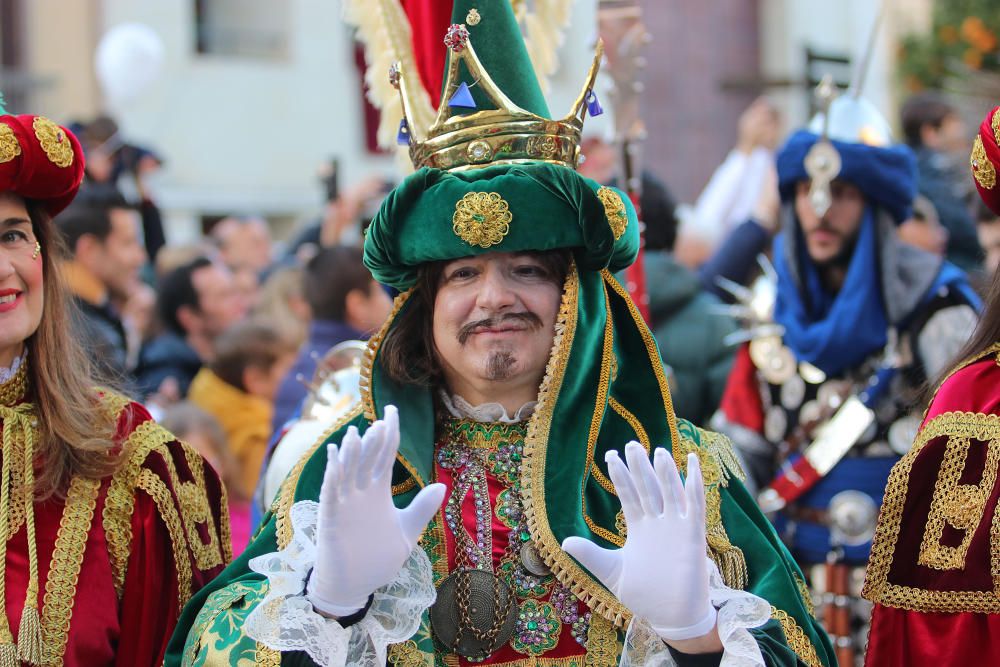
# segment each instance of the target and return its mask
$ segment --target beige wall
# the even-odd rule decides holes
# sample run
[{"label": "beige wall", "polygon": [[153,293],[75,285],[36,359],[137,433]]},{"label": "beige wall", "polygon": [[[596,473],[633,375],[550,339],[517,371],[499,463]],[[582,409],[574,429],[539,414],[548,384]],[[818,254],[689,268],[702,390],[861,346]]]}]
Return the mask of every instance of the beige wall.
[{"label": "beige wall", "polygon": [[92,67],[93,52],[100,30],[98,11],[101,0],[27,0],[21,3],[24,13],[25,47],[25,64],[32,74],[48,80],[48,84],[40,87],[32,95],[30,111],[47,115],[62,120],[78,114],[92,114],[99,109],[100,102]]}]

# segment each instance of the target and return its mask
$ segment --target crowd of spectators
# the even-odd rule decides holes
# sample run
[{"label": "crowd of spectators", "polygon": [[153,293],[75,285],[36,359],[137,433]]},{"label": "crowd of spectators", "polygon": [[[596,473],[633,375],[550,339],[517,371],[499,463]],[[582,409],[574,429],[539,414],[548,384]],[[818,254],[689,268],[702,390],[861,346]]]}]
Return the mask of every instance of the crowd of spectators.
[{"label": "crowd of spectators", "polygon": [[[73,205],[55,219],[63,238],[62,270],[78,307],[79,327],[109,383],[140,399],[174,432],[197,448],[218,468],[227,485],[234,519],[234,545],[238,551],[249,535],[249,506],[268,444],[299,411],[323,354],[342,341],[366,338],[381,325],[391,309],[391,298],[362,265],[363,228],[388,186],[381,178],[366,178],[347,191],[333,190],[317,221],[285,239],[276,239],[265,217],[223,216],[193,243],[173,244],[142,178],[162,161],[153,151],[116,145],[117,128],[106,118],[80,129],[88,157],[87,181]],[[722,305],[732,299],[726,280],[747,286],[760,273],[758,255],[767,253],[784,216],[778,199],[774,154],[782,136],[782,120],[774,105],[762,97],[745,110],[734,129],[735,143],[692,206],[678,206],[661,178],[644,172],[640,204],[645,225],[645,268],[652,330],[671,373],[678,415],[705,424],[717,407],[733,360],[739,325]],[[1000,219],[974,203],[966,166],[970,135],[957,110],[942,97],[924,93],[907,100],[901,110],[902,139],[915,151],[919,172],[919,193],[912,219],[898,227],[902,240],[943,256],[976,277],[992,275],[1000,261]],[[604,184],[616,181],[617,152],[612,142],[592,137],[584,141],[582,173]],[[128,199],[119,188],[122,179],[133,181]]]}]

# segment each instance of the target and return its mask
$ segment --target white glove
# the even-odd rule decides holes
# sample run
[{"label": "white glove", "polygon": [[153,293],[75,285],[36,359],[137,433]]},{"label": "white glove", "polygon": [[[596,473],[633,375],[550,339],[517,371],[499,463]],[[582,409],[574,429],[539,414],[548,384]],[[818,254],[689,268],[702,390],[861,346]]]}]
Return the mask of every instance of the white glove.
[{"label": "white glove", "polygon": [[705,525],[705,500],[699,460],[694,453],[689,454],[687,484],[682,483],[671,454],[663,448],[656,449],[652,466],[643,447],[634,441],[625,447],[628,468],[615,451],[609,451],[606,456],[610,478],[620,499],[628,531],[626,541],[622,549],[605,549],[584,538],[573,536],[563,541],[563,548],[592,573],[637,617],[645,619],[662,639],[669,641],[692,639],[709,633],[716,624],[717,611],[710,602]]},{"label": "white glove", "polygon": [[349,428],[339,448],[333,444],[328,445],[328,460],[320,493],[316,535],[317,543],[316,562],[308,583],[308,599],[318,611],[337,617],[350,615],[365,607],[371,594],[391,581],[404,564],[430,519],[441,506],[445,491],[444,484],[432,484],[421,490],[406,509],[400,510],[393,505],[391,489],[392,468],[399,445],[399,427],[398,412],[394,406],[386,406],[385,419],[374,422],[361,438],[354,426]]}]

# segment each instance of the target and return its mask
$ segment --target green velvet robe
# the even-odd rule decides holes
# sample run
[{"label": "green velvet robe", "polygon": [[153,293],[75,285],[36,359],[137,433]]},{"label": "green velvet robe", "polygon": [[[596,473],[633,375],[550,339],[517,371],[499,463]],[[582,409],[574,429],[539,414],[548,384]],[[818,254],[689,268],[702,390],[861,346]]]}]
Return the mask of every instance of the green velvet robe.
[{"label": "green velvet robe", "polygon": [[[750,591],[772,604],[772,620],[752,632],[770,665],[835,665],[834,653],[825,633],[813,617],[801,573],[743,485],[728,440],[675,418],[657,346],[629,297],[608,271],[577,271],[574,266],[566,282],[552,352],[526,439],[522,472],[523,501],[533,542],[560,581],[589,606],[597,623],[605,623],[615,643],[593,648],[587,664],[616,665],[630,614],[612,594],[559,547],[564,537],[582,535],[605,547],[622,546],[626,531],[604,461],[604,453],[635,439],[648,448],[669,447],[683,472],[688,451],[699,453],[706,480],[708,549],[729,586]],[[164,664],[312,664],[303,652],[281,656],[248,637],[243,630],[245,617],[266,596],[267,580],[247,568],[250,558],[283,548],[292,537],[288,513],[294,501],[318,499],[326,461],[326,448],[319,442],[291,473],[250,547],[213,582],[194,597],[184,611]],[[378,355],[382,339],[406,304],[410,291],[397,298],[395,309],[382,331],[372,339],[364,368],[362,402],[346,420],[333,428],[324,442],[339,442],[347,426],[354,423],[362,433],[389,403],[399,407],[402,435],[392,488],[398,507],[406,506],[421,486],[431,482],[435,436],[432,390],[397,385],[382,372]],[[391,661],[407,665],[438,665],[426,623],[412,640],[389,652]]]}]

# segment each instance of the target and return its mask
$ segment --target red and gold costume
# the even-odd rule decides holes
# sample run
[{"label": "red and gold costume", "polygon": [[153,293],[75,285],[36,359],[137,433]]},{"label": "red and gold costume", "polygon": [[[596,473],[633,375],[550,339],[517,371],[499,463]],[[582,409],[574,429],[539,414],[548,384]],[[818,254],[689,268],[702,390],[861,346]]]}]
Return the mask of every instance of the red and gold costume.
[{"label": "red and gold costume", "polygon": [[894,468],[888,482],[863,594],[876,604],[873,614],[867,658],[868,665],[997,664],[1000,660],[1000,644],[988,640],[1000,631],[1000,533],[1000,487],[997,483],[1000,458],[1000,343],[954,372],[941,386],[928,411],[912,449]]},{"label": "red and gold costume", "polygon": [[[957,367],[939,388],[926,413],[912,449],[895,465],[888,481],[863,593],[874,605],[866,664],[874,666],[926,666],[1000,664],[1000,642],[990,638],[1000,637],[1000,486],[997,482],[1000,471],[1000,341]],[[1000,216],[1000,192],[995,174],[1000,164],[1000,106],[988,114],[974,143],[969,165],[984,202]]]},{"label": "red and gold costume", "polygon": [[[23,478],[14,473],[8,493],[9,511],[0,521],[9,531],[2,577],[6,619],[12,637],[18,637],[29,588],[36,588],[41,630],[42,665],[153,665],[162,663],[164,650],[181,609],[191,595],[223,569],[230,552],[224,490],[216,474],[199,455],[156,424],[143,407],[111,392],[100,395],[99,405],[117,424],[115,440],[123,459],[114,474],[104,479],[73,478],[64,496],[27,504]],[[4,438],[4,469],[21,470],[36,410],[32,403],[25,362],[14,376],[0,387],[0,424]],[[32,583],[28,527],[33,527],[38,579]],[[34,461],[36,471],[44,462]]]}]

